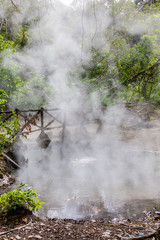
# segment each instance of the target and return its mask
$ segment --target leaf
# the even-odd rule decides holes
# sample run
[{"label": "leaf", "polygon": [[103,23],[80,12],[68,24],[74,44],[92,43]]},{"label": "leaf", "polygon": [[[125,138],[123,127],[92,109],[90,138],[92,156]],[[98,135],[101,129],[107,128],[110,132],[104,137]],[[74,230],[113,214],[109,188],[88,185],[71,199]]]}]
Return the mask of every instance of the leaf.
[{"label": "leaf", "polygon": [[26,223],[27,223],[28,219],[26,218],[22,218],[22,221]]}]

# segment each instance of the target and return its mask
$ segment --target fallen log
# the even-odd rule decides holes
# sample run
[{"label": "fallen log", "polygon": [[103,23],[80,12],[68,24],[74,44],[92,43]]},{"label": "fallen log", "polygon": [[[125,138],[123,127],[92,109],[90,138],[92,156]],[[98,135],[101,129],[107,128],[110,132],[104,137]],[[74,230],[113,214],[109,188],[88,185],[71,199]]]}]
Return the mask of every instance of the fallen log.
[{"label": "fallen log", "polygon": [[13,160],[8,156],[6,156],[8,155],[3,152],[2,153],[2,156],[5,158],[9,161],[13,163],[17,168],[21,169],[21,167]]}]

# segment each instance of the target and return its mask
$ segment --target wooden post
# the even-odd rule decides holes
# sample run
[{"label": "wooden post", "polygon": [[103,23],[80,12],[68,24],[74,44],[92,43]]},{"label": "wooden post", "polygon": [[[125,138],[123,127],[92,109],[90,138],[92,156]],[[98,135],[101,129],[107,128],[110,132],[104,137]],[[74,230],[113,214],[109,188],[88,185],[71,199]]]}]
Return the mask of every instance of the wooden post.
[{"label": "wooden post", "polygon": [[16,107],[15,112],[18,118],[19,110],[19,108],[18,110]]},{"label": "wooden post", "polygon": [[62,128],[61,143],[60,152],[60,156],[61,160],[64,160],[64,145],[65,141],[64,143],[65,139],[65,133],[66,127],[65,118],[65,114],[64,116]]},{"label": "wooden post", "polygon": [[97,132],[97,133],[101,133],[102,132],[103,124],[103,119],[102,121],[103,117],[103,109],[101,106],[99,114],[99,118],[97,120],[98,125]]},{"label": "wooden post", "polygon": [[41,131],[43,131],[44,127],[44,115],[43,108],[41,108]]}]

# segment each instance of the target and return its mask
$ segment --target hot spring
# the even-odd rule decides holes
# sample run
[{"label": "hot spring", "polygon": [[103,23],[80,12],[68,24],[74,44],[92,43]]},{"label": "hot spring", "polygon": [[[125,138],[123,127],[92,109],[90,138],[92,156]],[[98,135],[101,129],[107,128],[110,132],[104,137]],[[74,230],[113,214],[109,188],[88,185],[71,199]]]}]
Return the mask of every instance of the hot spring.
[{"label": "hot spring", "polygon": [[[19,172],[19,181],[24,182],[34,187],[40,195],[41,200],[46,203],[38,214],[40,217],[59,218],[68,218],[77,219],[96,218],[106,220],[121,219],[138,219],[144,216],[144,211],[148,211],[154,208],[160,209],[160,192],[159,188],[160,176],[159,155],[158,151],[143,149],[149,147],[151,143],[146,143],[145,135],[150,133],[151,139],[156,132],[155,129],[140,129],[141,135],[138,140],[134,138],[132,140],[124,139],[124,132],[122,134],[117,127],[111,125],[103,130],[103,133],[97,134],[95,130],[97,126],[92,124],[86,127],[89,138],[81,140],[81,144],[75,140],[74,136],[70,135],[70,139],[73,137],[74,141],[68,141],[63,146],[63,161],[61,158],[62,145],[58,142],[56,136],[53,140],[52,132],[47,133],[52,141],[47,149],[42,149],[36,145],[34,134],[26,140],[27,148],[25,156],[28,160],[28,167]],[[68,128],[68,132],[74,132],[73,128]],[[130,134],[131,135],[135,133],[135,129]]]}]

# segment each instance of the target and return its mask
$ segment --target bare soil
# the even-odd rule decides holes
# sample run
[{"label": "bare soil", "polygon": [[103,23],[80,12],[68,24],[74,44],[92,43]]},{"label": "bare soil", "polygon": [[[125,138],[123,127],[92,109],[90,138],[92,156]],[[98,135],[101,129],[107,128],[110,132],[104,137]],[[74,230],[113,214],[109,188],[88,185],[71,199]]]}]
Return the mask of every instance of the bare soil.
[{"label": "bare soil", "polygon": [[77,221],[70,219],[50,219],[42,220],[37,218],[28,211],[25,211],[20,214],[16,214],[13,216],[1,216],[0,221],[0,239],[4,240],[15,239],[24,239],[22,240],[31,239],[33,240],[38,239],[48,239],[46,240],[55,239],[74,239],[72,240],[79,239],[134,239],[145,239],[148,235],[148,239],[153,239],[153,237],[159,237],[159,228],[160,224],[159,220],[146,221],[129,223],[128,222],[118,223],[113,223],[105,222],[102,220],[96,220],[92,219],[89,221],[81,220]]}]

